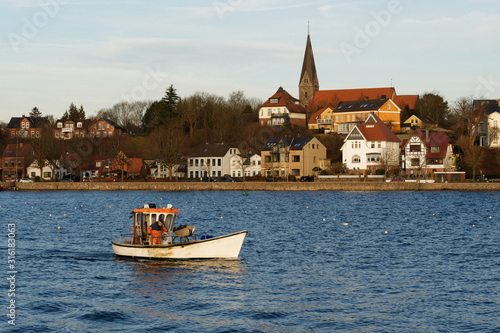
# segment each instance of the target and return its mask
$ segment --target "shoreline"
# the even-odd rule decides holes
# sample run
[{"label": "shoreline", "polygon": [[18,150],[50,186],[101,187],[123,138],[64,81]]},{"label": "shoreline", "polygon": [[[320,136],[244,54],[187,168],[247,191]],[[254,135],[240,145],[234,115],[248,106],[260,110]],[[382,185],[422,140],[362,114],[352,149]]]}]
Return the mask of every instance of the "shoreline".
[{"label": "shoreline", "polygon": [[407,182],[364,182],[350,181],[348,182],[277,182],[273,183],[261,182],[210,183],[194,182],[94,182],[63,183],[57,182],[33,183],[17,183],[17,189],[24,191],[50,191],[59,190],[82,191],[246,191],[365,191],[369,192],[384,191],[500,191],[500,183],[429,183]]}]

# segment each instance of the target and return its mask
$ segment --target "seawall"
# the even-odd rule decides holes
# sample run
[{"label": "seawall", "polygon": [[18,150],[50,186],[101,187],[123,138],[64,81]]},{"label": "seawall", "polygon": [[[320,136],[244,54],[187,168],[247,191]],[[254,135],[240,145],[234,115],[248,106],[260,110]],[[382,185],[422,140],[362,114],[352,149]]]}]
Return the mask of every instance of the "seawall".
[{"label": "seawall", "polygon": [[45,191],[61,190],[84,191],[113,191],[120,190],[143,191],[259,191],[500,191],[500,183],[436,183],[384,182],[361,182],[352,181],[348,182],[311,182],[307,183],[295,182],[278,182],[274,183],[260,182],[211,183],[193,182],[102,182],[63,183],[57,182],[31,183],[18,183],[16,187],[20,190]]}]

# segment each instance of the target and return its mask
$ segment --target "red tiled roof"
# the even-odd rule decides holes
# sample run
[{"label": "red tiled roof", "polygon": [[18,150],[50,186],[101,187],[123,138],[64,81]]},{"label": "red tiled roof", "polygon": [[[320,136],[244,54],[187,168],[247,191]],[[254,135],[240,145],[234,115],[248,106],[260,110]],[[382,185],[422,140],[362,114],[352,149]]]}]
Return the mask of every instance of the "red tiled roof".
[{"label": "red tiled roof", "polygon": [[308,123],[309,124],[317,124],[317,117],[318,119],[321,115],[327,108],[323,108],[319,110],[312,115]]},{"label": "red tiled roof", "polygon": [[[439,152],[433,152],[429,149],[426,156],[429,158],[441,158],[445,157],[447,152],[448,146],[450,142],[450,139],[446,133],[442,132],[429,132],[429,141],[426,140],[426,133],[420,129],[416,129],[411,136],[415,136],[415,135],[419,136],[421,141],[425,144],[427,148],[434,146],[440,146]],[[402,149],[403,151],[409,140],[408,138],[407,140],[403,141]]]},{"label": "red tiled roof", "polygon": [[[307,113],[307,110],[301,105],[295,103],[299,103],[299,100],[291,96],[287,91],[280,87],[277,92],[264,103],[261,107],[285,107],[292,113]],[[271,103],[271,99],[278,99],[278,103]]]},{"label": "red tiled roof", "polygon": [[[365,123],[357,125],[357,127],[360,131],[367,141],[381,141],[400,142],[400,140],[389,128],[377,115],[371,114]],[[370,117],[374,117],[375,121],[371,121]]]},{"label": "red tiled roof", "polygon": [[330,106],[334,108],[337,107],[339,102],[362,100],[368,99],[372,100],[377,99],[381,99],[385,94],[385,98],[393,99],[396,94],[395,88],[391,87],[385,88],[372,88],[350,89],[328,90],[321,90],[316,92],[313,99],[311,103],[316,107],[323,107]]},{"label": "red tiled roof", "polygon": [[[27,157],[28,154],[32,146],[29,144],[17,143],[19,144],[8,144],[5,149],[2,155],[2,157],[6,158],[9,157]],[[17,149],[17,154],[16,152]]]},{"label": "red tiled roof", "polygon": [[419,95],[396,95],[398,96],[394,96],[393,100],[396,105],[402,110],[404,110],[404,109],[407,104],[410,110],[414,110],[416,107],[417,102],[419,98]]}]

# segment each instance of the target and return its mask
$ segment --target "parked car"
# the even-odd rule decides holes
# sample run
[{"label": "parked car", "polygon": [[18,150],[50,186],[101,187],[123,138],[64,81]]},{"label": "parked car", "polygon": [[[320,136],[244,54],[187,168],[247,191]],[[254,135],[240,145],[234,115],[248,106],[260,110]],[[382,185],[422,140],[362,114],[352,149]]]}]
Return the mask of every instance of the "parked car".
[{"label": "parked car", "polygon": [[229,177],[222,177],[221,180],[221,182],[235,182],[234,179],[233,179]]},{"label": "parked car", "polygon": [[300,178],[300,182],[313,182],[314,180],[314,178],[310,176],[303,176]]},{"label": "parked car", "polygon": [[217,182],[217,180],[215,178],[211,177],[203,177],[202,180],[202,182]]},{"label": "parked car", "polygon": [[28,183],[34,183],[32,182],[34,181],[29,178],[23,178],[19,180],[19,182]]}]

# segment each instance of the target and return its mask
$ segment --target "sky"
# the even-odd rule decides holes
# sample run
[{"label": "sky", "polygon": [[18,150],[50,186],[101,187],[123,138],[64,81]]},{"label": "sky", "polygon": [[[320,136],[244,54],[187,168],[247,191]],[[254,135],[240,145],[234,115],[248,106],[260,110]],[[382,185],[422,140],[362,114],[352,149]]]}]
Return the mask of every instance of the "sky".
[{"label": "sky", "polygon": [[44,116],[53,115],[57,120],[72,104],[82,105],[89,116],[120,101],[157,100],[164,96],[166,88],[172,84],[182,98],[200,91],[227,97],[232,91],[243,90],[247,96],[267,100],[281,86],[296,98],[308,31],[310,33],[321,90],[357,88],[395,87],[398,94],[440,93],[451,105],[459,97],[500,98],[499,34],[500,30],[500,2],[496,0],[383,0],[359,1],[247,0],[185,1],[121,0],[0,0],[0,121],[7,122],[12,118],[27,114],[36,106]]}]

